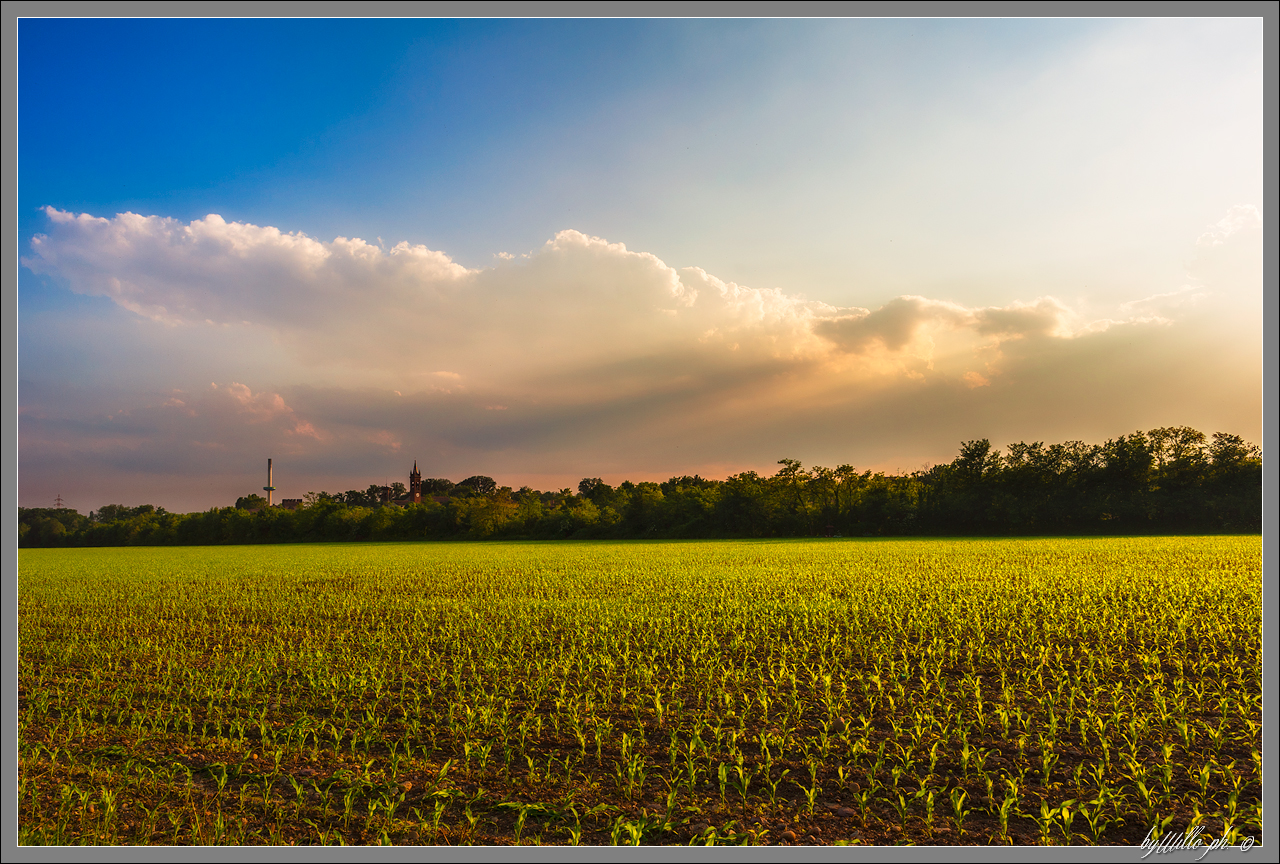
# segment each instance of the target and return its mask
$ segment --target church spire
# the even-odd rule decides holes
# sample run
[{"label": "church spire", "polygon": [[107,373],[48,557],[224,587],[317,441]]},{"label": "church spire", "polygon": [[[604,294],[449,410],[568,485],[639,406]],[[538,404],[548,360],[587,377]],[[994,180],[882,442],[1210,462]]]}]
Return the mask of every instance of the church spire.
[{"label": "church spire", "polygon": [[416,503],[421,501],[421,476],[415,459],[412,472],[410,476],[409,493],[409,500]]}]

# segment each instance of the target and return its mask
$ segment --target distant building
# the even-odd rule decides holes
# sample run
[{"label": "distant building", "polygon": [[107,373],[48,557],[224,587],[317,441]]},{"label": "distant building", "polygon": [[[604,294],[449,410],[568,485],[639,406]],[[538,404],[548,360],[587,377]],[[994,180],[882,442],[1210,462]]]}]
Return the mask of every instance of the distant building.
[{"label": "distant building", "polygon": [[[408,491],[400,497],[392,497],[396,494],[394,487],[388,485],[376,487],[378,500],[382,504],[391,504],[402,507],[417,503],[423,503],[425,499],[422,493],[422,476],[415,461],[409,477]],[[304,505],[304,498],[286,498],[281,500],[278,506],[282,509],[293,511],[301,509]],[[438,496],[430,496],[430,500],[446,505],[451,499],[447,496]],[[255,512],[262,507],[249,509],[249,512]]]},{"label": "distant building", "polygon": [[406,503],[422,503],[422,479],[415,460],[413,468],[410,475],[410,481]]},{"label": "distant building", "polygon": [[381,487],[382,499],[383,503],[388,503],[403,507],[423,502],[422,487],[422,477],[415,460],[409,479],[408,491],[405,495],[399,498],[392,499],[392,488],[388,486]]}]

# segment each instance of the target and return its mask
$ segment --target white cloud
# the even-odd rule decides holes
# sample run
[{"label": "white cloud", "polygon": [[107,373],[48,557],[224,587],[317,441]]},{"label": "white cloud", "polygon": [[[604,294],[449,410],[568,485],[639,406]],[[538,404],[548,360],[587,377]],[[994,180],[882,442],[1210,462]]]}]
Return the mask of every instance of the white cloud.
[{"label": "white cloud", "polygon": [[278,229],[226,221],[214,214],[186,225],[175,220],[127,213],[107,219],[49,209],[50,231],[32,240],[32,254],[22,260],[33,271],[60,276],[78,293],[105,295],[127,309],[171,325],[206,322],[229,327],[264,326],[305,362],[363,371],[369,382],[405,391],[422,375],[491,390],[542,383],[563,390],[578,371],[598,381],[602,369],[617,368],[624,390],[644,385],[644,360],[665,379],[660,358],[679,357],[689,373],[834,362],[846,371],[877,372],[903,368],[885,358],[932,360],[940,339],[954,347],[967,339],[971,351],[1012,338],[1066,338],[1098,327],[1073,318],[1066,305],[1049,296],[1001,307],[973,308],[918,296],[901,296],[874,310],[834,306],[772,289],[757,289],[726,282],[694,266],[678,271],[653,255],[571,230],[561,231],[530,258],[467,270],[440,252],[402,242],[387,251],[358,239],[338,238],[328,243]]},{"label": "white cloud", "polygon": [[416,293],[426,288],[442,289],[470,272],[441,253],[402,242],[386,252],[359,239],[339,238],[324,244],[302,234],[226,220],[214,213],[185,225],[175,219],[124,213],[109,219],[49,209],[50,233],[32,239],[32,256],[23,259],[23,264],[36,272],[60,275],[79,293],[107,296],[126,308],[156,320],[172,324],[200,321],[223,324],[263,323],[287,329],[312,327],[331,317],[370,307],[380,311],[399,303],[414,304]]},{"label": "white cloud", "polygon": [[[89,397],[24,384],[21,409],[23,466],[83,453],[126,474],[156,461],[172,470],[231,471],[252,454],[287,456],[300,472],[354,473],[348,488],[374,465],[378,474],[401,454],[429,460],[439,475],[643,472],[716,470],[762,456],[762,468],[781,455],[820,446],[841,461],[862,459],[848,447],[881,448],[910,445],[923,458],[939,458],[912,429],[937,428],[945,440],[998,434],[985,425],[1040,405],[1041,418],[1115,415],[1124,429],[1146,424],[1129,413],[1153,410],[1169,378],[1207,367],[1203,400],[1242,390],[1217,383],[1234,359],[1195,352],[1157,332],[1201,319],[1209,294],[1197,288],[1168,290],[1096,315],[1051,295],[999,306],[975,306],[906,294],[872,309],[835,306],[775,289],[750,288],[576,231],[561,231],[534,254],[473,271],[437,251],[402,243],[387,249],[342,237],[329,242],[210,216],[192,223],[126,214],[106,219],[50,211],[49,232],[35,239],[25,266],[61,279],[75,292],[106,296],[143,319],[122,313],[84,332],[106,364],[128,343],[128,364],[146,364],[152,385]],[[1233,249],[1241,231],[1228,244],[1201,249],[1211,256]],[[1161,414],[1151,425],[1200,421]],[[232,364],[265,339],[274,347]],[[1046,439],[1052,432],[1038,425],[1026,434]],[[147,339],[161,360],[145,363]],[[1179,391],[1180,407],[1202,397]],[[113,377],[126,381],[134,373],[123,365]],[[47,328],[73,326],[50,317]]]},{"label": "white cloud", "polygon": [[1219,246],[1225,243],[1234,234],[1247,229],[1261,226],[1262,222],[1261,214],[1257,207],[1253,205],[1237,204],[1232,207],[1225,216],[1212,226],[1197,239],[1197,246]]}]

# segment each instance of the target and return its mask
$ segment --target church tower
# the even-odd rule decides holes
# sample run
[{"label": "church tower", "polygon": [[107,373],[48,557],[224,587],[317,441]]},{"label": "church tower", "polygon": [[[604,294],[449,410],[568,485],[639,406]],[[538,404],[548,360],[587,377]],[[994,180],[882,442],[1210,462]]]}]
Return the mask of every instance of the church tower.
[{"label": "church tower", "polygon": [[410,475],[409,492],[409,498],[412,503],[421,503],[422,499],[421,488],[421,475],[415,460],[413,468]]}]

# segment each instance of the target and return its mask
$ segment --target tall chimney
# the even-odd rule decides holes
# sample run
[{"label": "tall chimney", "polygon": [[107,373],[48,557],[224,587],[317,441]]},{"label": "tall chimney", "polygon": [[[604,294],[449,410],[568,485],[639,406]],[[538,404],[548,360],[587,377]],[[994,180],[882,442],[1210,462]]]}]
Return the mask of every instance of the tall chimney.
[{"label": "tall chimney", "polygon": [[268,506],[272,506],[272,494],[276,487],[272,486],[272,459],[268,458],[268,470],[267,485],[263,487],[263,491],[267,491],[267,502]]}]

